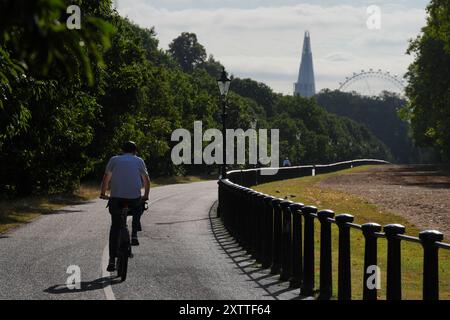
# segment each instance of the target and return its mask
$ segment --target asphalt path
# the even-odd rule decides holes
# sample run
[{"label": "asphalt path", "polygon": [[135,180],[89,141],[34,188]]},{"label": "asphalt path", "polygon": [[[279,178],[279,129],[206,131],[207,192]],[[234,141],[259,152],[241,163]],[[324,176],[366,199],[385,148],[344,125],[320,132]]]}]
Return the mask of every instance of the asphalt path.
[{"label": "asphalt path", "polygon": [[[145,299],[170,300],[174,299],[189,300],[229,300],[242,299],[246,300],[275,299],[263,286],[252,279],[230,256],[218,240],[215,230],[219,222],[211,210],[217,198],[217,182],[211,181],[188,184],[164,186],[152,189],[150,195],[150,209],[142,218],[143,231],[140,235],[140,246],[133,249],[134,257],[130,260],[128,279],[121,283],[106,271],[108,235],[110,220],[105,201],[97,200],[68,207],[53,214],[43,216],[29,224],[0,236],[0,299],[69,299],[98,300]],[[66,285],[67,279],[72,273],[67,273],[70,266],[79,267],[81,279],[80,288],[71,289]]]}]

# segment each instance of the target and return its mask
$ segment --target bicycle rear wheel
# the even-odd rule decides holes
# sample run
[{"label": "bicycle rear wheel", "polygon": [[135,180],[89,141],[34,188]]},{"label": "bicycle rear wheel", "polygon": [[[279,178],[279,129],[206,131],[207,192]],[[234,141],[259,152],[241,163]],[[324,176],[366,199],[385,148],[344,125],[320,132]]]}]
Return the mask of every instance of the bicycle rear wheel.
[{"label": "bicycle rear wheel", "polygon": [[128,263],[128,255],[126,254],[121,254],[118,258],[117,273],[118,277],[120,277],[122,282],[126,280],[127,275]]},{"label": "bicycle rear wheel", "polygon": [[117,271],[117,276],[120,277],[122,282],[125,281],[127,276],[128,262],[131,252],[130,236],[128,228],[126,222],[128,212],[128,208],[124,208],[122,211],[122,227],[119,234],[118,254]]}]

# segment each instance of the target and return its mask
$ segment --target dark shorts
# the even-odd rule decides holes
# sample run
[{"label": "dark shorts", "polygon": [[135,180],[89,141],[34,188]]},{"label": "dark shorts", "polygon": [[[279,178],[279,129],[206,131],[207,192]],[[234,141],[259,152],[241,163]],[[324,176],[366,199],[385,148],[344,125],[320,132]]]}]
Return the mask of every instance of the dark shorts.
[{"label": "dark shorts", "polygon": [[128,207],[130,208],[130,214],[128,215],[134,216],[136,215],[141,216],[143,212],[143,204],[140,198],[135,199],[131,199],[111,198],[108,203],[108,205],[109,211],[111,215],[120,215],[124,201],[128,203]]},{"label": "dark shorts", "polygon": [[110,258],[116,257],[117,250],[118,240],[121,224],[121,217],[123,202],[126,201],[130,209],[129,215],[133,216],[132,223],[132,237],[137,237],[137,232],[142,231],[140,220],[144,210],[144,205],[141,200],[141,198],[130,200],[129,199],[111,198],[108,203],[108,206],[111,217],[112,224],[111,225],[109,241],[109,250]]}]

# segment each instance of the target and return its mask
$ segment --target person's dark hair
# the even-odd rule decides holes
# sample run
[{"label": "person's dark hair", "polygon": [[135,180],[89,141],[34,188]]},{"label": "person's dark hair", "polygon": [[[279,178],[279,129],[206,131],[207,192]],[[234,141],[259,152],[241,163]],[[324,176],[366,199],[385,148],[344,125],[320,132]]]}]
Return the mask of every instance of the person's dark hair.
[{"label": "person's dark hair", "polygon": [[137,146],[135,142],[131,141],[126,141],[122,146],[122,151],[125,153],[136,153],[137,151]]}]

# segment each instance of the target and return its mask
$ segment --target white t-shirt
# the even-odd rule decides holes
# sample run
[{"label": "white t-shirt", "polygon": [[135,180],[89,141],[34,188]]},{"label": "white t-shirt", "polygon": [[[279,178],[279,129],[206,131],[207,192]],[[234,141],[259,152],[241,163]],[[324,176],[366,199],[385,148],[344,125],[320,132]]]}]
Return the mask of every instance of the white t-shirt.
[{"label": "white t-shirt", "polygon": [[125,155],[115,156],[110,159],[106,168],[106,173],[112,173],[111,186],[111,198],[136,199],[141,197],[142,179],[142,175],[148,176],[148,172],[144,160],[132,154],[123,154]]}]

